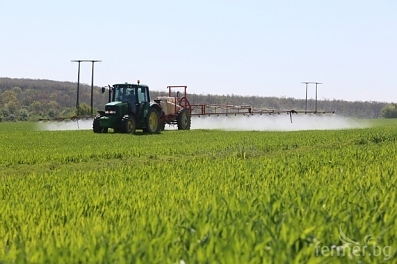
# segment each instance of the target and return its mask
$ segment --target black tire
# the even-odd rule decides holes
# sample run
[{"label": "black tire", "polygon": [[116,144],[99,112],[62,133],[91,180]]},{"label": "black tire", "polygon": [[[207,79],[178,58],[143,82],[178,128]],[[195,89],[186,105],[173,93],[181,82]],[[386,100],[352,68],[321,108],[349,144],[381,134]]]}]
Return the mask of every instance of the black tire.
[{"label": "black tire", "polygon": [[164,131],[165,129],[165,121],[160,121],[160,131]]},{"label": "black tire", "polygon": [[162,110],[160,118],[160,131],[164,131],[165,129],[166,122],[165,121],[165,114]]},{"label": "black tire", "polygon": [[93,132],[96,133],[106,133],[108,132],[108,128],[104,128],[100,127],[100,122],[98,117],[94,119],[93,124]]},{"label": "black tire", "polygon": [[134,134],[136,130],[136,122],[134,118],[126,116],[122,120],[122,128],[124,133],[130,134]]},{"label": "black tire", "polygon": [[145,127],[144,131],[151,134],[156,134],[160,133],[161,126],[160,122],[159,115],[158,111],[154,108],[150,108],[147,114],[146,119],[146,129]]},{"label": "black tire", "polygon": [[190,130],[191,124],[191,116],[189,110],[190,109],[184,108],[180,110],[179,111],[177,116],[177,120],[178,130]]}]

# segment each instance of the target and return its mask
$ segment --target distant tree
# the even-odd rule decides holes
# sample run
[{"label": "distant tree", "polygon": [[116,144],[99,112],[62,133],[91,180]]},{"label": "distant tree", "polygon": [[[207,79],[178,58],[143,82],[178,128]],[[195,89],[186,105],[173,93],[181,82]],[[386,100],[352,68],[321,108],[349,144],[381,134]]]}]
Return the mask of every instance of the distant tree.
[{"label": "distant tree", "polygon": [[18,104],[14,101],[9,101],[6,105],[5,103],[5,108],[8,109],[8,110],[10,114],[14,114],[18,111],[16,110],[19,110]]},{"label": "distant tree", "polygon": [[34,101],[34,102],[30,104],[29,108],[31,112],[38,113],[43,110],[43,105],[42,103],[38,101]]},{"label": "distant tree", "polygon": [[21,104],[25,106],[29,106],[34,100],[35,102],[36,95],[37,93],[38,92],[32,89],[27,89],[21,94],[20,98]]},{"label": "distant tree", "polygon": [[393,103],[392,104],[386,105],[386,106],[382,108],[381,112],[381,116],[384,118],[397,118],[397,104]]},{"label": "distant tree", "polygon": [[16,121],[16,116],[13,114],[11,114],[6,117],[6,121]]},{"label": "distant tree", "polygon": [[17,102],[18,100],[17,93],[16,95],[15,91],[9,90],[7,90],[3,92],[0,97],[1,97],[1,101],[3,105],[4,105],[10,102],[11,101]]},{"label": "distant tree", "polygon": [[71,101],[71,97],[67,94],[63,94],[58,100],[57,102],[62,106],[65,107],[72,105],[72,103],[75,103]]},{"label": "distant tree", "polygon": [[70,117],[75,115],[75,109],[71,108],[65,108],[59,113],[59,117]]},{"label": "distant tree", "polygon": [[19,112],[18,116],[18,120],[23,121],[27,121],[29,118],[29,114],[28,110],[24,109],[21,109]]},{"label": "distant tree", "polygon": [[[75,110],[75,111],[76,116],[78,112],[79,115],[90,115],[91,113],[91,109],[90,105],[86,104],[87,103],[82,103],[81,105],[80,103],[79,111]],[[95,108],[93,112],[95,113]]]},{"label": "distant tree", "polygon": [[58,110],[52,108],[48,111],[48,115],[50,118],[54,118],[58,116]]},{"label": "distant tree", "polygon": [[55,101],[51,100],[53,101],[48,102],[48,106],[50,110],[53,109],[57,110],[58,108],[59,110],[59,104]]},{"label": "distant tree", "polygon": [[4,108],[2,108],[1,111],[1,116],[5,117],[4,118],[8,117],[9,113],[8,109]]},{"label": "distant tree", "polygon": [[56,100],[56,99],[58,96],[58,94],[54,92],[50,94],[49,98],[52,100]]},{"label": "distant tree", "polygon": [[22,94],[22,89],[19,87],[15,87],[11,89],[13,90],[11,91],[16,92],[14,93],[18,96]]}]

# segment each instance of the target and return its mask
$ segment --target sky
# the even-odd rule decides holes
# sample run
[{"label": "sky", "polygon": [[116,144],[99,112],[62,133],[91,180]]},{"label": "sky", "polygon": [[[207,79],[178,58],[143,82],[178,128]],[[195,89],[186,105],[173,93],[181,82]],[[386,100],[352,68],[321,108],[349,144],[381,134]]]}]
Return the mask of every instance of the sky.
[{"label": "sky", "polygon": [[[114,0],[110,1],[70,0],[45,1],[41,0],[0,0],[0,77],[42,79],[77,82],[77,65],[70,60],[85,59],[103,61],[95,64],[94,85],[103,86],[126,82],[135,83],[138,79],[153,90],[166,91],[166,85],[188,85],[188,92],[199,94],[211,94],[305,98],[305,82],[318,82],[318,98],[332,100],[397,102],[397,0],[370,1],[366,0],[276,0],[245,0],[216,0],[186,1],[178,0],[156,1]],[[91,84],[91,63],[81,63],[80,83]],[[315,85],[310,84],[308,88],[308,98],[315,98]]]}]

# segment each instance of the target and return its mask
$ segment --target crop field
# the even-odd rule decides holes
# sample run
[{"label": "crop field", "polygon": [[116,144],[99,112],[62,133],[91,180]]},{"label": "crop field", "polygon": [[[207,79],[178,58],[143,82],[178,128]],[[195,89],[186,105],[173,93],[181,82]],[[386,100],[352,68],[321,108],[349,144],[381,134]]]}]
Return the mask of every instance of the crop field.
[{"label": "crop field", "polygon": [[392,120],[376,120],[370,128],[338,130],[281,132],[203,130],[181,131],[166,131],[159,135],[96,134],[88,130],[66,131],[36,131],[33,123],[0,123],[0,263],[370,263],[397,262],[397,122]]}]

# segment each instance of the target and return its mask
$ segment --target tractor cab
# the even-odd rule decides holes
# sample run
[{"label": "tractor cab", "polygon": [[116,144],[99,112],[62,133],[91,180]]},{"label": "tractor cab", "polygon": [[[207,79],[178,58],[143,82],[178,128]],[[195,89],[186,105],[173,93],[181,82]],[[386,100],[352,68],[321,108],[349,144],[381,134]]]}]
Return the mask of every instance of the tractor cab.
[{"label": "tractor cab", "polygon": [[128,102],[132,104],[148,102],[150,102],[150,99],[148,86],[144,85],[128,84],[115,84],[113,87],[113,96],[112,101],[117,101]]},{"label": "tractor cab", "polygon": [[127,110],[122,114],[133,114],[139,116],[139,112],[144,110],[150,102],[149,90],[148,86],[144,85],[134,84],[115,84],[112,88],[112,98],[111,102],[116,103],[117,101],[120,106],[124,104]]}]

